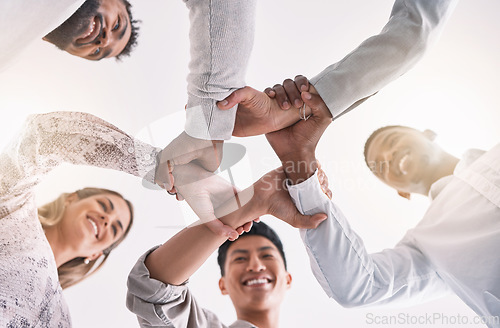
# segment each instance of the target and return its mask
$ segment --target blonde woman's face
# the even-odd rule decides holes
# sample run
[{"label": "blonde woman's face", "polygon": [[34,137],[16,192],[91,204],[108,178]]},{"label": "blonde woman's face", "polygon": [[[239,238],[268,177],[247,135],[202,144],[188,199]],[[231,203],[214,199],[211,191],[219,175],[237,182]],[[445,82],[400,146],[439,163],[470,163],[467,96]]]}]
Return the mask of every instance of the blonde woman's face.
[{"label": "blonde woman's face", "polygon": [[72,195],[68,198],[63,216],[59,226],[67,244],[75,250],[80,256],[85,257],[100,253],[122,237],[130,224],[131,218],[129,207],[123,198],[112,194],[102,194],[85,198],[80,200],[76,195]]}]

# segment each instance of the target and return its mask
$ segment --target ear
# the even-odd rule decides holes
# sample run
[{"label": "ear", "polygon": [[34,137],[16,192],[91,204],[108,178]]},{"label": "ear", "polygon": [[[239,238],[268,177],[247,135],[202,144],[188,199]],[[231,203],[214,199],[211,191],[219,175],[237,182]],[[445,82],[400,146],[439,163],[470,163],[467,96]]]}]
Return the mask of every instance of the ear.
[{"label": "ear", "polygon": [[79,199],[78,198],[78,197],[76,193],[72,193],[68,195],[65,201],[65,203],[66,205],[71,203]]},{"label": "ear", "polygon": [[400,196],[409,200],[410,200],[411,194],[406,192],[400,191],[398,190],[397,192],[399,196]]},{"label": "ear", "polygon": [[291,288],[292,282],[292,275],[289,273],[287,273],[286,280],[287,287],[288,289]]},{"label": "ear", "polygon": [[90,256],[89,256],[85,258],[91,261],[94,261],[98,259],[99,257],[103,255],[103,252],[97,252],[99,253],[95,253]]},{"label": "ear", "polygon": [[223,277],[222,276],[219,280],[219,288],[221,292],[222,295],[228,295],[228,292],[225,286],[225,278]]},{"label": "ear", "polygon": [[423,131],[423,134],[428,140],[433,141],[434,141],[437,136],[437,134],[433,131],[429,129],[427,129]]}]

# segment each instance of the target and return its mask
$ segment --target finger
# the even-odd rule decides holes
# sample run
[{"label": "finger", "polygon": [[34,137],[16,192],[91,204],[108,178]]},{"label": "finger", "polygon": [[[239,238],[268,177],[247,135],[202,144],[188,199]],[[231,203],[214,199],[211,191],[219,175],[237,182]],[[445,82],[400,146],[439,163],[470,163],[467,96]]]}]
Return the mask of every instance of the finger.
[{"label": "finger", "polygon": [[240,235],[244,232],[244,228],[243,227],[239,227],[237,228],[236,229],[237,233]]},{"label": "finger", "polygon": [[321,122],[332,122],[332,115],[328,108],[320,96],[318,95],[307,92],[302,92],[301,96],[306,105],[311,108],[311,113],[315,119]]},{"label": "finger", "polygon": [[295,82],[290,79],[287,79],[282,83],[288,98],[295,108],[300,108],[303,104],[303,102],[301,98],[300,92],[295,83]]},{"label": "finger", "polygon": [[288,110],[290,107],[290,103],[286,94],[286,92],[283,86],[279,84],[276,84],[273,88],[276,93],[276,98],[277,102],[281,109],[286,110]]},{"label": "finger", "polygon": [[327,215],[322,213],[313,215],[314,216],[306,215],[301,215],[301,214],[297,212],[292,219],[290,223],[293,226],[297,228],[310,229],[318,228],[317,227],[318,225],[327,218]]},{"label": "finger", "polygon": [[271,88],[269,87],[265,89],[264,92],[265,93],[269,96],[267,97],[273,98],[273,100],[276,95],[276,92]]},{"label": "finger", "polygon": [[237,90],[223,100],[216,103],[220,110],[225,110],[233,108],[235,106],[240,103],[248,100],[254,96],[255,92],[257,92],[256,90],[250,87],[246,87]]},{"label": "finger", "polygon": [[253,225],[253,221],[250,221],[243,225],[243,228],[245,232],[249,232],[251,229]]},{"label": "finger", "polygon": [[253,221],[257,223],[261,221],[260,218],[260,217],[257,218],[253,220]]},{"label": "finger", "polygon": [[301,92],[310,90],[309,89],[309,82],[307,78],[305,76],[301,75],[297,75],[294,80],[295,83],[297,87]]},{"label": "finger", "polygon": [[207,227],[213,232],[217,235],[222,236],[228,238],[237,239],[239,235],[237,231],[229,226],[223,224],[220,220],[216,219],[215,219],[206,223]]}]

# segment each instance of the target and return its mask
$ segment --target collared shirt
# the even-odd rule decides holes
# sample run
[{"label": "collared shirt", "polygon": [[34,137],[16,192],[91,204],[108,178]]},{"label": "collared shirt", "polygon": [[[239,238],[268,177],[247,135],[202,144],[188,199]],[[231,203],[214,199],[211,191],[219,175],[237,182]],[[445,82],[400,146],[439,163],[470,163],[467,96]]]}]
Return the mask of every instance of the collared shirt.
[{"label": "collared shirt", "polygon": [[179,286],[169,285],[154,279],[150,278],[150,274],[144,262],[147,256],[160,246],[156,246],[151,249],[141,256],[129,275],[127,284],[128,288],[126,304],[129,310],[136,314],[139,322],[140,327],[198,328],[259,328],[254,325],[246,321],[238,320],[229,326],[224,325],[215,314],[201,307],[187,286],[187,282]]},{"label": "collared shirt", "polygon": [[[371,254],[367,253],[361,238],[351,229],[347,220],[338,207],[324,195],[316,178],[311,178],[300,184],[288,187],[290,194],[300,212],[306,214],[327,213],[329,218],[316,229],[301,230],[301,235],[310,258],[313,273],[326,293],[344,306],[358,306],[396,302],[410,305],[441,296],[451,291],[456,294],[480,316],[498,316],[500,312],[500,257],[498,253],[500,246],[500,143],[485,154],[479,152],[469,153],[475,155],[459,163],[453,175],[437,181],[431,188],[434,198],[428,210],[416,227],[408,231],[404,237],[394,248]],[[497,320],[487,324],[491,327],[500,327]]]},{"label": "collared shirt", "polygon": [[86,0],[44,0],[38,1],[16,0],[14,1],[0,1],[0,42],[0,72],[26,48],[33,42],[37,40],[41,42],[43,37],[66,21]]}]

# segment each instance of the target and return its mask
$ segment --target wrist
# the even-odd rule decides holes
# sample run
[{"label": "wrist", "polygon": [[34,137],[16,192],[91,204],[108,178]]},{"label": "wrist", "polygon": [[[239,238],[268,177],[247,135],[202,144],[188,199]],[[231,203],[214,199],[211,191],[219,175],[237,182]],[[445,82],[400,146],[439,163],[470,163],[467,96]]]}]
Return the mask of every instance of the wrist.
[{"label": "wrist", "polygon": [[318,167],[316,159],[314,155],[310,155],[308,156],[293,157],[284,158],[282,161],[283,169],[288,180],[294,185],[302,182],[310,178],[314,174]]}]

